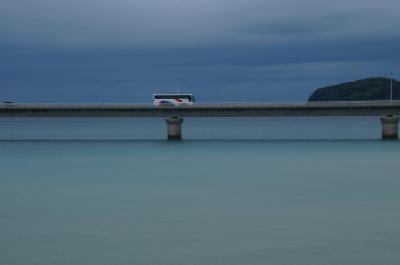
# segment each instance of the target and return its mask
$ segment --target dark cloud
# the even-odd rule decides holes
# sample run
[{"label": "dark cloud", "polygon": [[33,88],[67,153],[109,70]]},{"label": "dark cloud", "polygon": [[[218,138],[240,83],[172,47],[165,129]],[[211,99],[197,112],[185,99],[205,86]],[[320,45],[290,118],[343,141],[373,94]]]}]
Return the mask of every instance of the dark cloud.
[{"label": "dark cloud", "polygon": [[194,93],[204,101],[241,101],[278,100],[291,101],[305,100],[312,90],[324,85],[372,76],[384,76],[400,66],[398,55],[395,51],[400,42],[393,39],[391,47],[375,41],[360,42],[364,48],[359,48],[356,43],[323,43],[318,46],[305,43],[301,45],[265,47],[261,46],[248,46],[204,47],[181,49],[109,50],[62,50],[9,53],[0,63],[0,86],[4,95],[18,101],[110,101],[117,102],[132,101],[139,102],[148,101],[153,92],[176,92],[176,83],[179,79],[184,89]]},{"label": "dark cloud", "polygon": [[338,29],[342,29],[344,31],[345,26],[351,24],[360,19],[354,12],[345,11],[347,12],[334,13],[323,16],[319,15],[315,16],[298,18],[298,17],[293,18],[285,16],[277,20],[248,26],[238,31],[243,34],[265,36],[270,36],[281,37],[286,40],[291,39],[302,40],[319,38],[321,35],[325,36],[330,33],[334,32]]},{"label": "dark cloud", "polygon": [[131,1],[125,0],[34,0],[3,0],[0,4],[0,33],[3,42],[29,43],[41,46],[68,46],[91,47],[130,46],[183,47],[200,45],[251,44],[265,44],[302,38],[316,40],[331,37],[339,38],[343,37],[390,36],[397,30],[400,19],[396,10],[400,10],[400,2],[396,0],[383,0],[376,2],[361,0],[336,1],[316,0],[238,0],[234,1],[226,0],[135,0]]}]

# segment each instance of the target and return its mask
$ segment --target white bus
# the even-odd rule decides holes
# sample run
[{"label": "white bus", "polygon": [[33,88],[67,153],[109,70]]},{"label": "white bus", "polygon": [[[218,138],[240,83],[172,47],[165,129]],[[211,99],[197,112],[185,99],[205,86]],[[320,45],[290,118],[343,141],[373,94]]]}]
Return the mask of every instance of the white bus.
[{"label": "white bus", "polygon": [[195,101],[195,99],[192,94],[154,94],[153,97],[153,104],[159,106],[187,106],[192,105]]}]

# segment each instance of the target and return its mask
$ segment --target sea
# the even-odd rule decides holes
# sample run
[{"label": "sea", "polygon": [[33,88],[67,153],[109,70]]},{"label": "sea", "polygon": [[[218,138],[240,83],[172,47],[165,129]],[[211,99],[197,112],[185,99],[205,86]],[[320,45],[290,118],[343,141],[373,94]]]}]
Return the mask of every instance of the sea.
[{"label": "sea", "polygon": [[0,264],[9,265],[214,265],[289,265],[332,264],[355,265],[400,264],[400,141],[380,140],[381,126],[378,117],[344,117],[336,118],[184,118],[182,141],[166,141],[166,122],[162,119],[127,118],[123,119],[0,119]]}]

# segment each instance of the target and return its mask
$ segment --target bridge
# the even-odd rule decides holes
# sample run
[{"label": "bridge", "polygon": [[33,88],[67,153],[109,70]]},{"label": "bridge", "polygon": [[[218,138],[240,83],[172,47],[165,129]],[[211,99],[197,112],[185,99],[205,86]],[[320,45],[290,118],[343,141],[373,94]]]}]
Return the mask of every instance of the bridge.
[{"label": "bridge", "polygon": [[196,104],[189,106],[180,107],[168,106],[155,106],[151,104],[30,104],[0,103],[0,118],[9,117],[39,117],[43,118],[50,117],[166,117],[168,139],[181,139],[182,135],[182,125],[184,117],[289,117],[320,116],[375,116],[380,117],[382,128],[382,138],[387,139],[397,139],[400,108],[400,100],[383,100],[381,101],[351,101],[329,102],[285,103],[232,103],[210,104]]}]

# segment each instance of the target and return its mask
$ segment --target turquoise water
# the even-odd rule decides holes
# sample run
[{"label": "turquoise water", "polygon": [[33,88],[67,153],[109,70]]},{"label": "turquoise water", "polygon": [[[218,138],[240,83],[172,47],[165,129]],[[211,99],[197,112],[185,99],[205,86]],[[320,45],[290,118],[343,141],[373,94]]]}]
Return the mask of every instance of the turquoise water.
[{"label": "turquoise water", "polygon": [[[183,136],[188,140],[203,140],[207,139],[214,140],[274,140],[337,139],[380,139],[381,127],[379,119],[374,117],[362,118],[347,117],[339,118],[332,118],[326,117],[324,118],[203,118],[185,118],[183,125]],[[166,127],[164,119],[145,119],[141,118],[131,119],[31,119],[4,119],[0,119],[0,139],[5,140],[117,140],[164,140],[166,136]]]},{"label": "turquoise water", "polygon": [[101,120],[1,120],[0,167],[0,264],[14,265],[29,264],[169,264],[230,264],[400,264],[400,170],[399,159],[400,141],[379,141],[380,125],[376,118],[348,118],[343,119],[219,119],[185,120],[184,131],[185,140],[181,142],[165,142],[165,126],[163,120]]}]

